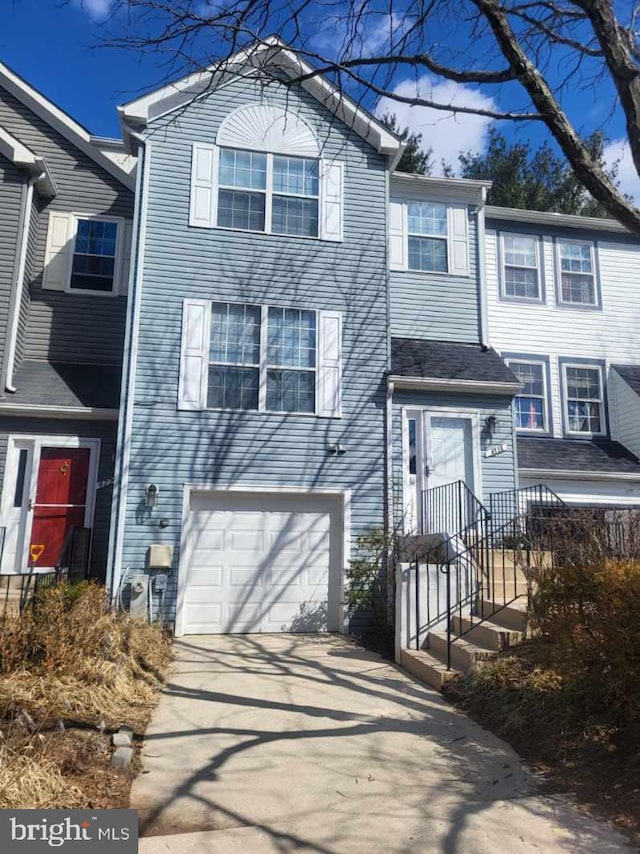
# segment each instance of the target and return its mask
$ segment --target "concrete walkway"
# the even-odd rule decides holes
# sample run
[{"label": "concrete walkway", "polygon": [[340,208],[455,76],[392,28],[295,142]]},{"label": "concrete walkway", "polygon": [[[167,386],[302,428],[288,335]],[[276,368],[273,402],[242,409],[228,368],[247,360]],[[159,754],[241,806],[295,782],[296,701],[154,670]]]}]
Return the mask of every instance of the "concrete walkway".
[{"label": "concrete walkway", "polygon": [[470,721],[440,697],[389,663],[338,636],[256,635],[191,637],[175,641],[176,663],[144,743],[143,773],[134,780],[131,806],[141,811],[141,854],[219,854],[303,851],[337,854],[364,852],[438,852],[449,854],[535,851],[609,854],[633,849],[609,826],[590,819],[564,799],[536,796],[536,780],[505,744]]}]

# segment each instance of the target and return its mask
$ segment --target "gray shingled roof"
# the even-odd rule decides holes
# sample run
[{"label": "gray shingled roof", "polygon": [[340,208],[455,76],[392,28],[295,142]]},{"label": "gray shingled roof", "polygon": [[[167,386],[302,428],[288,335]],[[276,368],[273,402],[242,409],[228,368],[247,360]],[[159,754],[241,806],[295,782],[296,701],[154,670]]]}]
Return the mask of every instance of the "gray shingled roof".
[{"label": "gray shingled roof", "polygon": [[618,473],[637,474],[640,480],[640,461],[620,443],[602,439],[584,440],[529,437],[517,437],[518,466],[522,469],[554,470],[601,473]]},{"label": "gray shingled roof", "polygon": [[640,394],[640,366],[636,365],[620,365],[614,364],[611,366],[637,394]]},{"label": "gray shingled roof", "polygon": [[25,360],[20,365],[14,375],[14,384],[18,391],[12,394],[5,394],[0,401],[0,409],[3,404],[38,405],[69,407],[118,408],[120,391],[121,369],[115,366],[107,366],[65,363],[52,363],[29,360]]},{"label": "gray shingled roof", "polygon": [[484,349],[478,344],[469,344],[399,338],[391,338],[391,374],[395,376],[474,381],[492,383],[518,383],[517,379],[494,349]]}]

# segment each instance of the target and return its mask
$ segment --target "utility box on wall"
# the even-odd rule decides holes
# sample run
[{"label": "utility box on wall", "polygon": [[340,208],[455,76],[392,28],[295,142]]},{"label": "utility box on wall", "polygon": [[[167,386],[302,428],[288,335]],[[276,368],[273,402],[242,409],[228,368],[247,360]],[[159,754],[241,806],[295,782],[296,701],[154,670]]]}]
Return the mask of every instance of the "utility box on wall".
[{"label": "utility box on wall", "polygon": [[147,568],[152,569],[160,569],[168,571],[171,569],[173,557],[173,546],[166,544],[152,544],[148,547],[146,556],[147,564]]},{"label": "utility box on wall", "polygon": [[148,609],[149,595],[149,579],[146,574],[141,573],[130,576],[129,603],[129,612],[132,616],[147,620],[149,619]]}]

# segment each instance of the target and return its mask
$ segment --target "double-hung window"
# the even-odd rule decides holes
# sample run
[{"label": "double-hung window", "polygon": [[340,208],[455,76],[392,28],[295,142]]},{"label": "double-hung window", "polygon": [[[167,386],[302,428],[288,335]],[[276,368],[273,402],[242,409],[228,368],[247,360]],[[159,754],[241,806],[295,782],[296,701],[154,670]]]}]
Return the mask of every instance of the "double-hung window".
[{"label": "double-hung window", "polygon": [[562,364],[563,375],[566,427],[568,433],[595,435],[605,434],[604,395],[602,372],[600,367],[569,364]]},{"label": "double-hung window", "polygon": [[560,281],[559,285],[559,299],[562,304],[593,307],[597,307],[598,301],[595,275],[594,250],[593,244],[582,242],[559,240],[557,243],[558,265]]},{"label": "double-hung window", "polygon": [[408,268],[412,270],[448,273],[448,212],[447,205],[439,203],[421,202],[409,202],[407,209],[408,256]]},{"label": "double-hung window", "polygon": [[547,392],[545,366],[543,362],[524,360],[510,360],[508,362],[509,367],[523,385],[523,390],[515,397],[516,425],[518,430],[537,432],[548,432]]},{"label": "double-hung window", "polygon": [[541,300],[541,289],[538,246],[537,238],[532,236],[503,234],[502,239],[503,261],[503,297],[536,301]]},{"label": "double-hung window", "polygon": [[269,307],[268,312],[268,328],[266,409],[272,411],[311,413],[315,411],[316,365],[316,312],[307,310],[287,309]]},{"label": "double-hung window", "polygon": [[224,228],[305,237],[319,237],[319,161],[315,159],[221,148],[219,154],[217,225]]},{"label": "double-hung window", "polygon": [[110,294],[113,290],[116,269],[118,222],[90,218],[86,219],[78,218],[69,287],[70,291],[95,291]]},{"label": "double-hung window", "polygon": [[183,306],[182,340],[178,398],[178,408],[192,410],[219,409],[285,413],[301,413],[340,418],[342,405],[342,312],[332,310],[316,310],[211,301],[202,299],[185,299]]},{"label": "double-hung window", "polygon": [[82,295],[113,296],[126,293],[129,275],[130,251],[132,231],[131,222],[117,217],[55,211],[49,212],[42,279],[42,289],[60,291]]},{"label": "double-hung window", "polygon": [[257,410],[259,406],[259,383],[261,312],[260,306],[219,303],[212,303],[211,332],[207,403],[208,407],[215,408]]}]

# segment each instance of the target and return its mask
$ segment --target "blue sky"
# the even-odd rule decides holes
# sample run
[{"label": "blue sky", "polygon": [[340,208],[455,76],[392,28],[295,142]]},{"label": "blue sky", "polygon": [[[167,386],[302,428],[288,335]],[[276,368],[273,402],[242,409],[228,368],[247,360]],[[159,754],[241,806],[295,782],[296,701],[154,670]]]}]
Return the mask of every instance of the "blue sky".
[{"label": "blue sky", "polygon": [[[3,6],[0,33],[0,58],[96,135],[119,136],[116,106],[163,82],[166,74],[154,55],[140,55],[121,49],[100,47],[101,38],[118,26],[118,21],[102,23],[112,0],[0,0]],[[424,138],[434,149],[434,159],[437,164],[442,156],[455,163],[458,151],[483,150],[490,121],[476,116],[449,116],[420,108],[411,108],[389,101],[379,107],[397,113],[401,124],[422,132]],[[624,143],[624,130],[619,113],[612,111],[613,101],[611,92],[600,88],[598,92],[576,88],[575,94],[570,92],[565,102],[581,130],[589,132],[602,125],[612,141],[609,158],[622,159],[620,172],[624,188],[640,198],[640,185]],[[452,99],[462,104],[479,103],[483,106],[513,106],[512,96],[507,92],[485,91],[430,79],[423,74],[419,83],[448,103]],[[543,138],[540,127],[529,124],[517,127],[503,122],[500,126],[509,136],[539,142]],[[403,94],[410,94],[417,84],[415,80],[399,79],[395,85]],[[518,90],[514,97],[524,106]]]}]

